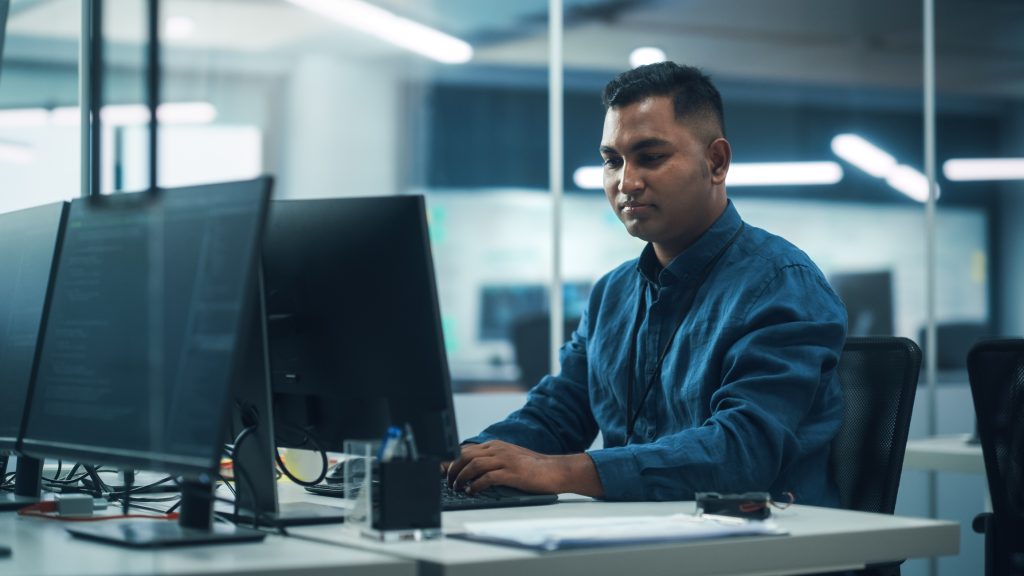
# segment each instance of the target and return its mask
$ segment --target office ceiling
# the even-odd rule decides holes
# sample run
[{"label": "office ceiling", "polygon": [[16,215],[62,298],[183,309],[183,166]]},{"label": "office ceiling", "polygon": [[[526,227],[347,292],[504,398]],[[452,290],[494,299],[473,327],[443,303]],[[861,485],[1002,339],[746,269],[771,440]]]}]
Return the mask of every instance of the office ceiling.
[{"label": "office ceiling", "polygon": [[[720,78],[839,87],[918,88],[922,81],[922,3],[913,0],[564,0],[566,70],[618,71],[628,66],[628,52],[641,44],[661,47],[671,59],[698,64]],[[371,59],[406,55],[397,48],[335,24],[283,0],[163,0],[163,16],[188,16],[195,24],[191,37],[167,41],[169,61],[178,66],[194,65],[196,51],[232,56],[215,60],[225,66],[237,64],[239,58],[271,68],[281,55],[316,50]],[[1018,99],[1024,95],[1024,2],[1017,0],[936,0],[937,81],[941,91],[985,98]],[[374,0],[375,4],[472,42],[477,64],[523,68],[547,66],[547,0]],[[8,60],[45,61],[77,58],[80,0],[13,0],[9,26]],[[129,61],[141,61],[138,55],[144,32],[144,0],[108,0],[105,26],[113,45],[111,59],[127,49]]]}]

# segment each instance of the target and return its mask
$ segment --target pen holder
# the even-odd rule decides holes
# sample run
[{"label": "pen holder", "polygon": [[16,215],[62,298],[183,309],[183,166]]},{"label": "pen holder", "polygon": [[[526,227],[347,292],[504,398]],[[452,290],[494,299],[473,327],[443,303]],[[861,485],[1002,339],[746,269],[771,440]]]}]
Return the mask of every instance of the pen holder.
[{"label": "pen holder", "polygon": [[372,527],[379,530],[432,529],[441,528],[441,508],[439,484],[439,461],[435,459],[423,458],[417,460],[394,460],[377,464],[379,482],[373,504],[373,518]]},{"label": "pen holder", "polygon": [[430,458],[413,460],[397,459],[383,461],[379,460],[380,442],[370,441],[349,441],[344,445],[347,456],[344,466],[345,497],[349,502],[349,513],[344,524],[365,536],[384,541],[417,540],[439,536],[441,532],[441,509],[439,483],[440,465],[438,460]]}]

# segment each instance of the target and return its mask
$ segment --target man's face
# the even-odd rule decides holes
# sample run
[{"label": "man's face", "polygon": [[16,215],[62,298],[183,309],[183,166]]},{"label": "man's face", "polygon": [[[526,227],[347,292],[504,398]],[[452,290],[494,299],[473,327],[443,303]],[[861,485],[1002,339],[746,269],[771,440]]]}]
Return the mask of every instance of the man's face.
[{"label": "man's face", "polygon": [[605,119],[601,148],[604,165],[604,190],[612,207],[631,235],[653,243],[660,260],[670,259],[686,248],[716,220],[726,205],[724,182],[730,155],[728,145],[722,138],[710,143],[699,139],[693,130],[676,120],[671,98],[667,96],[654,96],[626,106],[608,109]]}]

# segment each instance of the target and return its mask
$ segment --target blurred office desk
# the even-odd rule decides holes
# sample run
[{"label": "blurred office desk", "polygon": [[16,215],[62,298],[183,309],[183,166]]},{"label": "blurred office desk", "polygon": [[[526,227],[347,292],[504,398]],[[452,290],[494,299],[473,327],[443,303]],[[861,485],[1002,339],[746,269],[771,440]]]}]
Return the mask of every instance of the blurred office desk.
[{"label": "blurred office desk", "polygon": [[[290,528],[291,533],[417,561],[420,565],[420,574],[462,576],[485,574],[489,576],[544,576],[621,574],[665,575],[747,575],[794,574],[854,569],[870,563],[907,558],[958,554],[960,529],[954,522],[888,516],[797,505],[784,510],[773,510],[774,519],[791,535],[734,538],[637,546],[619,546],[550,552],[544,552],[451,539],[416,542],[380,543],[348,534],[339,527],[321,526]],[[642,503],[607,503],[569,495],[556,505],[443,513],[443,527],[446,533],[457,533],[464,522],[585,516],[636,515],[663,515],[695,512],[694,502]],[[281,484],[282,499],[295,498],[292,488]],[[314,497],[319,503],[330,499]]]},{"label": "blurred office desk", "polygon": [[904,460],[904,468],[950,472],[985,474],[985,467],[981,445],[976,443],[968,443],[969,434],[956,434],[913,439],[908,440]]},{"label": "blurred office desk", "polygon": [[358,576],[415,576],[417,567],[414,562],[387,555],[366,551],[319,544],[299,539],[270,535],[261,543],[196,546],[147,550],[136,550],[74,538],[64,530],[66,522],[17,516],[13,511],[0,514],[0,544],[10,547],[13,552],[8,558],[0,557],[0,575],[69,576],[203,575],[316,576],[339,574]]}]

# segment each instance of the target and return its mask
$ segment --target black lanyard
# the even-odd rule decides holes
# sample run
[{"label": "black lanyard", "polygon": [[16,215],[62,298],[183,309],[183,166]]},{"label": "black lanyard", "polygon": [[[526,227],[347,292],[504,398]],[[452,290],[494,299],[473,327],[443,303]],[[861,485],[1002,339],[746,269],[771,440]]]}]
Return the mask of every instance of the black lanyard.
[{"label": "black lanyard", "polygon": [[740,226],[729,240],[703,268],[694,285],[687,293],[687,297],[680,309],[680,315],[675,327],[659,353],[658,360],[634,412],[633,405],[633,392],[636,382],[638,337],[640,327],[646,314],[646,298],[647,286],[641,286],[639,293],[637,314],[631,332],[628,368],[629,374],[627,392],[627,417],[626,440],[627,444],[632,437],[635,425],[645,402],[651,391],[660,378],[661,368],[673,341],[695,300],[697,293],[717,263],[732,244],[739,238],[745,227],[745,223],[741,222]]}]

